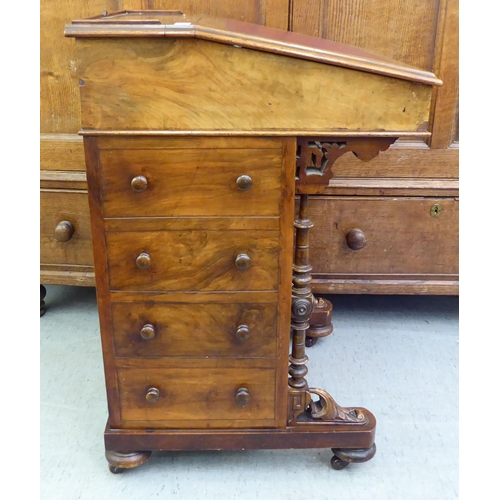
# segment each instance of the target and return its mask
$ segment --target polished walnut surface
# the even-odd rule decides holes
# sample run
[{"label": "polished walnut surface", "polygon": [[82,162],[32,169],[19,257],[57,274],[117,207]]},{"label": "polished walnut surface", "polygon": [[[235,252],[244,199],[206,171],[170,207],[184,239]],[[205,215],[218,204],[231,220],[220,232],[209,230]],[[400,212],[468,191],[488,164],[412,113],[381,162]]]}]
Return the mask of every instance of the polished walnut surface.
[{"label": "polished walnut surface", "polygon": [[[344,155],[334,165],[334,176],[316,204],[330,218],[334,218],[335,196],[365,197],[382,196],[371,215],[373,221],[385,220],[375,237],[392,230],[393,223],[405,228],[407,224],[406,213],[394,210],[390,218],[378,217],[378,212],[387,213],[386,205],[396,196],[419,202],[423,196],[431,206],[445,197],[455,214],[458,209],[458,0],[448,0],[440,2],[414,0],[398,4],[385,0],[353,5],[346,11],[339,0],[312,3],[305,0],[284,1],[280,0],[251,2],[208,0],[147,0],[97,0],[57,2],[41,1],[41,59],[40,63],[41,105],[40,179],[43,197],[45,190],[87,191],[82,136],[75,135],[81,127],[78,78],[75,70],[76,56],[74,39],[63,37],[64,27],[73,20],[95,16],[105,10],[167,9],[182,10],[188,19],[227,18],[289,31],[296,35],[307,34],[309,40],[323,40],[361,47],[373,57],[378,54],[397,62],[398,66],[412,66],[424,72],[434,72],[445,84],[434,91],[434,102],[429,115],[429,139],[398,141],[385,152],[366,164],[352,155]],[[316,292],[353,293],[452,294],[458,293],[458,225],[444,210],[438,219],[433,219],[443,230],[433,233],[433,240],[423,237],[418,231],[429,229],[421,224],[412,234],[417,252],[403,275],[391,271],[371,280],[365,271],[378,263],[387,270],[390,259],[387,252],[373,254],[365,246],[360,273],[339,277],[337,267],[343,261],[333,261],[330,253],[317,253],[318,244],[332,247],[344,241],[340,238],[327,242],[331,235],[327,226],[317,224],[310,236],[315,269],[321,264],[321,282],[314,274],[312,285]],[[57,264],[41,259],[41,284],[95,285],[91,247],[79,239],[79,228],[75,227],[71,252],[59,251]],[[434,244],[439,247],[439,256],[447,261],[437,273],[432,256],[435,252]],[[60,244],[53,234],[59,219],[47,232],[42,247],[48,242]],[[41,206],[41,225],[51,218],[46,205]],[[67,210],[65,217],[79,216],[62,197]],[[75,254],[86,266],[72,264]],[[89,221],[88,207],[85,216]]]},{"label": "polished walnut surface", "polygon": [[[336,61],[320,62],[269,50],[265,37],[260,37],[249,51],[236,44],[219,43],[181,31],[161,37],[153,34],[160,26],[137,14],[122,13],[75,24],[65,33],[76,37],[94,257],[109,415],[105,443],[111,470],[138,466],[152,449],[230,449],[243,439],[244,448],[274,448],[328,447],[334,449],[333,468],[371,459],[375,453],[375,417],[365,408],[341,408],[327,391],[308,386],[306,344],[314,310],[332,311],[312,295],[309,234],[315,226],[309,215],[310,197],[328,187],[335,162],[347,154],[367,163],[405,134],[424,135],[433,85],[441,84],[436,78],[424,81],[417,71],[377,73],[360,63],[356,70]],[[346,245],[356,253],[371,243],[359,227],[347,232]],[[316,338],[332,333],[326,324],[315,331]],[[340,48],[331,46],[326,51],[334,60]],[[294,195],[299,195],[298,212],[294,212]],[[59,231],[65,238],[67,225]],[[249,32],[242,28],[242,40]]]}]

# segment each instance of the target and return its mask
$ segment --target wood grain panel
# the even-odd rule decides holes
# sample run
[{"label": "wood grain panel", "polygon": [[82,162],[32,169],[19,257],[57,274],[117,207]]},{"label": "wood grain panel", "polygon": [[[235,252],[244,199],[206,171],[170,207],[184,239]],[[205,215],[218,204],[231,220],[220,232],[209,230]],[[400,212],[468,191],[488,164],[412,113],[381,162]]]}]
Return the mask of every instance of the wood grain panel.
[{"label": "wood grain panel", "polygon": [[43,134],[40,139],[40,170],[68,171],[86,171],[83,143],[83,138],[76,135],[48,134]]},{"label": "wood grain panel", "polygon": [[[116,290],[200,291],[233,290],[277,290],[278,274],[279,231],[172,231],[156,232],[150,231],[145,233],[137,232],[107,233],[107,242],[108,263],[111,289]],[[243,252],[250,257],[252,265],[249,269],[239,270],[235,265],[235,258]],[[151,260],[151,267],[145,270],[137,268],[136,258],[143,252],[149,253]]]},{"label": "wood grain panel", "polygon": [[431,87],[424,84],[247,49],[193,39],[104,39],[94,40],[78,39],[79,73],[84,83],[81,88],[83,128],[98,130],[151,130],[232,132],[258,130],[284,130],[290,132],[308,130],[315,134],[337,129],[375,131],[409,131],[425,130],[429,112]]},{"label": "wood grain panel", "polygon": [[[272,357],[276,355],[276,326],[277,304],[256,304],[248,303],[234,304],[226,301],[208,304],[184,304],[180,303],[156,304],[139,302],[139,298],[134,304],[116,303],[112,305],[113,324],[116,354],[121,357],[128,356],[153,357],[162,356],[236,357]],[[154,337],[146,340],[139,335],[145,323],[154,327]],[[248,338],[238,338],[237,329],[244,324],[249,328]]]},{"label": "wood grain panel", "polygon": [[188,16],[202,14],[213,17],[227,18],[264,25],[281,29],[287,29],[288,21],[288,0],[248,0],[244,1],[224,0],[142,0],[142,8],[150,10],[179,10]]},{"label": "wood grain panel", "polygon": [[[281,148],[275,150],[229,149],[167,150],[107,150],[100,153],[104,217],[151,216],[278,216],[281,193]],[[131,181],[136,175],[147,178],[147,189],[139,193],[132,190]],[[246,191],[241,191],[237,185],[237,179],[244,175],[252,177],[252,187]]]},{"label": "wood grain panel", "polygon": [[[40,194],[40,259],[42,264],[60,264],[93,266],[93,259],[89,208],[87,193],[79,191],[47,190],[42,190]],[[65,242],[58,241],[54,235],[55,228],[62,221],[69,221],[74,226],[74,233],[70,240]]]},{"label": "wood grain panel", "polygon": [[76,133],[80,128],[80,111],[78,78],[76,74],[76,58],[73,39],[64,38],[64,27],[74,19],[89,17],[99,14],[104,10],[114,11],[121,10],[121,0],[88,0],[84,1],[66,0],[43,0],[40,5],[40,90],[41,94],[40,109],[41,116],[40,123],[40,132],[45,133]]},{"label": "wood grain panel", "polygon": [[291,0],[290,14],[291,18],[290,27],[291,31],[328,39],[363,48],[415,67],[431,71],[434,66],[434,56],[435,40],[438,22],[440,0],[398,0],[394,1],[380,0],[356,0],[347,2],[343,0],[326,0],[319,2],[312,2],[308,0]]},{"label": "wood grain panel", "polygon": [[432,124],[432,131],[431,148],[448,148],[453,141],[458,140],[458,135],[459,67],[459,0],[447,0],[442,22],[442,44],[440,56],[436,62],[435,67],[436,72],[444,82],[442,87],[435,90],[435,98]]},{"label": "wood grain panel", "polygon": [[[313,197],[310,201],[310,218],[316,226],[311,230],[311,260],[314,276],[318,278],[327,277],[336,274],[353,275],[359,279],[362,275],[393,275],[396,281],[398,274],[421,275],[420,279],[429,279],[430,275],[458,275],[458,202],[453,199],[413,198],[362,198]],[[348,247],[346,241],[346,233],[353,228],[362,229],[367,241],[365,247],[354,251]],[[440,204],[441,210],[439,217],[433,217],[430,212],[432,205]]]},{"label": "wood grain panel", "polygon": [[[133,422],[147,422],[148,427],[169,427],[169,421],[176,421],[173,426],[178,427],[181,420],[181,427],[205,428],[214,426],[212,421],[223,420],[215,427],[252,427],[252,419],[269,420],[268,426],[274,425],[275,387],[275,373],[273,369],[221,368],[213,368],[209,370],[202,368],[144,368],[140,369],[118,369],[121,417],[127,427],[133,426]],[[238,388],[246,388],[250,394],[250,403],[241,407],[234,399]],[[160,393],[159,402],[149,403],[145,397],[150,387],[156,387]]]}]

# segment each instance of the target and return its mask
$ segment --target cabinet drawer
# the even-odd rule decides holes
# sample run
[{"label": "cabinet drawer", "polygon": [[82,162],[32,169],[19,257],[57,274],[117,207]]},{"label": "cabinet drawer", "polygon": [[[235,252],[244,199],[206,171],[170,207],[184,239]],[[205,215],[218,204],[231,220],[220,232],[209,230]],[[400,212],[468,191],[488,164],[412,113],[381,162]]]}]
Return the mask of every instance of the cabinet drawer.
[{"label": "cabinet drawer", "polygon": [[86,192],[79,191],[49,190],[41,190],[40,195],[40,260],[42,264],[59,264],[93,266],[93,258],[88,200]]},{"label": "cabinet drawer", "polygon": [[104,217],[144,216],[279,216],[281,189],[281,174],[282,154],[281,149],[260,150],[250,149],[206,149],[192,150],[180,149],[154,150],[103,150],[100,154],[103,208]]},{"label": "cabinet drawer", "polygon": [[[111,290],[191,291],[240,290],[276,290],[278,286],[278,270],[279,240],[277,231],[214,231],[195,230],[185,231],[111,232],[107,233],[108,263]],[[247,262],[250,267],[242,269]],[[138,268],[138,257],[142,266]]]},{"label": "cabinet drawer", "polygon": [[195,304],[169,303],[155,304],[136,302],[134,303],[113,303],[112,309],[115,351],[117,356],[124,357],[190,356],[203,357],[274,357],[276,353],[276,322],[277,304],[225,303]]},{"label": "cabinet drawer", "polygon": [[131,427],[135,421],[139,425],[147,423],[148,427],[202,428],[211,427],[252,427],[251,421],[259,421],[260,426],[266,421],[273,426],[275,415],[274,411],[275,397],[275,373],[274,369],[234,368],[126,368],[118,370],[118,377],[121,419]]},{"label": "cabinet drawer", "polygon": [[[397,274],[416,275],[458,275],[458,203],[455,199],[429,198],[362,198],[310,197],[310,217],[315,225],[311,232],[310,252],[314,275],[348,274],[353,277],[357,275],[393,275]],[[354,229],[359,229],[363,234],[353,232],[348,236],[349,232]]]}]

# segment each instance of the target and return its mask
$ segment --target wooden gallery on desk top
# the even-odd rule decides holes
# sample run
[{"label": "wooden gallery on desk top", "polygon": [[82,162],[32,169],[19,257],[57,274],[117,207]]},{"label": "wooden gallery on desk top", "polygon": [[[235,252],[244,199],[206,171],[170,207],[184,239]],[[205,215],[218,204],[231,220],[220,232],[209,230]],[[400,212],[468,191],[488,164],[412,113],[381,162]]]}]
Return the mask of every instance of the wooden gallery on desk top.
[{"label": "wooden gallery on desk top", "polygon": [[[433,74],[348,45],[255,24],[171,11],[123,11],[77,20],[66,26],[65,35],[75,40],[83,138],[93,254],[109,416],[104,435],[106,458],[113,473],[141,465],[156,450],[210,450],[332,448],[332,466],[338,470],[353,462],[365,462],[375,456],[375,417],[368,409],[340,406],[325,388],[309,387],[306,347],[331,333],[331,304],[312,295],[314,271],[309,244],[310,233],[326,222],[313,211],[317,198],[330,187],[336,161],[348,155],[369,170],[371,161],[384,154],[397,139],[427,138],[434,89],[443,83]],[[371,243],[361,227],[349,227],[342,244],[355,256]],[[59,242],[70,241],[75,229],[68,220],[56,227]],[[363,199],[349,198],[343,210],[367,210]]]}]

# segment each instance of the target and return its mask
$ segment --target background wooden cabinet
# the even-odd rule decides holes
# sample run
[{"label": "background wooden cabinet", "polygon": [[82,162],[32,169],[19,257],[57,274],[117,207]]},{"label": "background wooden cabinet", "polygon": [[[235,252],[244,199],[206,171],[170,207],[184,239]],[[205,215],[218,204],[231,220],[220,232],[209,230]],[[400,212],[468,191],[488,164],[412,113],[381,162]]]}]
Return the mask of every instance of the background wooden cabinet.
[{"label": "background wooden cabinet", "polygon": [[[315,291],[326,293],[395,293],[458,294],[458,0],[362,0],[355,2],[344,0],[251,0],[247,1],[225,0],[41,0],[41,197],[41,283],[93,285],[93,266],[88,237],[88,215],[81,200],[86,192],[85,165],[82,140],[77,134],[80,127],[79,93],[75,69],[74,39],[63,38],[64,26],[74,19],[125,9],[180,10],[189,15],[200,13],[217,17],[228,17],[355,45],[419,68],[433,71],[445,84],[435,91],[428,125],[432,135],[428,141],[406,139],[399,141],[373,161],[365,164],[353,156],[344,155],[335,165],[334,176],[326,193],[315,198],[312,203],[315,226],[310,237]],[[353,228],[361,229],[366,238],[366,245],[357,251],[348,247],[345,234]],[[73,236],[66,242],[57,241],[51,228],[64,220],[70,222],[74,228]]]}]

